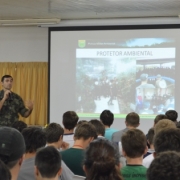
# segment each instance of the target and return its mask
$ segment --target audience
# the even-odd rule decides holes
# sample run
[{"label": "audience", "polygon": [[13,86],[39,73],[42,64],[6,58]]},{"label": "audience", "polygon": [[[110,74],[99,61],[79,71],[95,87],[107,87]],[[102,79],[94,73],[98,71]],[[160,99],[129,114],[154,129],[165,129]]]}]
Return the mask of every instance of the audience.
[{"label": "audience", "polygon": [[140,123],[140,118],[138,114],[134,112],[132,112],[128,114],[127,115],[125,119],[126,128],[117,132],[113,133],[112,137],[112,141],[114,142],[118,142],[122,140],[121,139],[122,135],[130,129],[134,129],[138,127]]},{"label": "audience", "polygon": [[160,153],[153,161],[147,171],[147,179],[150,180],[179,180],[180,178],[180,170],[179,172],[180,166],[180,154],[174,151],[165,151],[167,152]]},{"label": "audience", "polygon": [[62,159],[72,172],[76,175],[85,176],[82,166],[82,164],[84,157],[84,149],[86,149],[90,142],[94,140],[97,136],[95,128],[92,124],[85,122],[79,125],[78,125],[75,131],[74,138],[75,141],[73,147],[64,151],[61,152],[62,158]]},{"label": "audience", "polygon": [[5,164],[0,160],[0,179],[3,180],[11,180],[11,174],[9,170]]},{"label": "audience", "polygon": [[27,124],[24,122],[20,120],[19,121],[15,121],[12,125],[12,127],[16,129],[20,132],[22,132],[23,129],[27,128]]},{"label": "audience", "polygon": [[[10,180],[17,180],[18,174],[20,170],[20,168],[22,164],[23,159],[23,155],[25,152],[25,143],[23,137],[20,132],[13,128],[7,127],[0,127],[0,160],[6,165],[9,170],[11,174],[12,179]],[[7,173],[7,178],[8,176],[8,171]],[[1,177],[2,175],[2,174],[0,175]],[[4,180],[4,178],[2,179]],[[2,171],[3,173],[3,170]]]},{"label": "audience", "polygon": [[169,120],[173,121],[173,122],[177,123],[178,113],[174,110],[168,110],[165,114]]},{"label": "audience", "polygon": [[117,131],[118,130],[114,129],[109,127],[113,124],[114,118],[114,114],[109,110],[104,110],[100,115],[100,120],[103,124],[105,128],[105,138],[108,138],[106,139],[111,140],[112,136],[113,133]]},{"label": "audience", "polygon": [[117,150],[113,144],[109,141],[105,139],[99,138],[99,139],[92,141],[88,147],[85,152],[84,165],[83,167],[86,174],[86,180],[122,180],[122,177],[119,172],[120,171],[119,154]]},{"label": "audience", "polygon": [[127,165],[126,166],[121,168],[121,172],[124,180],[130,180],[136,177],[138,177],[138,180],[146,180],[146,174],[147,168],[145,168],[142,164],[143,159],[143,155],[146,154],[147,150],[146,141],[146,137],[143,132],[137,129],[131,129],[122,135],[121,141],[122,143],[123,154],[126,158],[127,162]]},{"label": "audience", "polygon": [[93,124],[96,130],[97,136],[99,138],[104,138],[105,132],[105,128],[101,121],[100,121],[96,119],[93,119],[89,121],[90,124],[91,122],[92,126]]},{"label": "audience", "polygon": [[79,118],[77,114],[75,113],[77,112],[72,111],[68,111],[63,114],[63,118],[62,122],[64,127],[64,134],[63,138],[65,142],[69,143],[70,147],[72,147],[74,143],[74,130],[78,122]]},{"label": "audience", "polygon": [[43,148],[37,151],[35,159],[35,172],[36,180],[58,180],[60,175],[62,171],[61,166],[61,157],[59,152],[54,147],[50,146],[49,147]]},{"label": "audience", "polygon": [[166,115],[162,114],[160,114],[156,116],[154,120],[154,127],[160,120],[167,119],[168,119]]}]

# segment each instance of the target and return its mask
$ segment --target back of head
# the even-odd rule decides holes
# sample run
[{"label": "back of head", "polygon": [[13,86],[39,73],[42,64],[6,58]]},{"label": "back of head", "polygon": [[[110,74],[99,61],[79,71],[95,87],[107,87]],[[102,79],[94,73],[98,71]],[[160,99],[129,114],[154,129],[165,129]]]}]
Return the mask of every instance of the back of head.
[{"label": "back of head", "polygon": [[84,163],[87,179],[88,180],[97,179],[120,180],[122,179],[119,172],[118,168],[119,164],[119,154],[116,147],[109,141],[105,139],[101,139],[101,138],[91,142],[88,148],[86,149]]},{"label": "back of head", "polygon": [[155,132],[154,134],[154,128],[150,128],[147,135],[147,139],[150,145],[154,144],[153,143],[154,136]]},{"label": "back of head", "polygon": [[97,133],[97,137],[99,135],[104,136],[105,132],[105,128],[103,124],[98,120],[96,119],[92,119],[94,120],[90,120],[89,123],[92,123],[90,124],[94,125],[95,128]]},{"label": "back of head", "polygon": [[148,74],[141,74],[140,79],[142,81],[146,81],[148,78]]},{"label": "back of head", "polygon": [[30,127],[23,129],[22,134],[24,138],[26,147],[26,153],[34,153],[36,152],[38,148],[44,147],[46,144],[46,135],[43,129],[39,127]]},{"label": "back of head", "polygon": [[[37,169],[40,173],[42,178],[54,178],[58,175],[57,174],[60,175],[61,165],[61,157],[59,152],[55,148],[51,146],[47,146],[47,147],[41,149],[37,151],[35,159],[35,165]],[[35,174],[38,175],[38,174],[39,173]],[[58,173],[59,171],[59,174]]]},{"label": "back of head", "polygon": [[12,125],[12,127],[16,129],[20,132],[23,132],[21,131],[25,128],[27,128],[27,124],[25,122],[18,120],[20,121],[15,121]]},{"label": "back of head", "polygon": [[137,158],[143,156],[144,152],[145,154],[146,146],[146,142],[147,144],[146,138],[144,134],[141,130],[137,129],[132,129],[130,130],[129,130],[125,133],[122,135],[121,143],[122,141],[122,146],[123,150],[128,157],[131,158]]},{"label": "back of head", "polygon": [[96,138],[97,136],[95,127],[90,123],[86,122],[83,123],[77,126],[77,128],[76,128],[74,136],[75,140],[80,139],[86,140],[90,138]]},{"label": "back of head", "polygon": [[103,124],[107,126],[111,126],[113,124],[114,118],[114,114],[109,110],[104,110],[100,115],[100,119]]},{"label": "back of head", "polygon": [[139,124],[140,122],[140,118],[138,114],[134,112],[132,112],[128,114],[127,115],[125,119],[127,126],[131,126],[136,128]]},{"label": "back of head", "polygon": [[59,141],[60,137],[63,137],[64,131],[64,130],[61,126],[60,124],[55,123],[51,123],[43,130],[45,130],[47,143],[57,143],[55,142]]},{"label": "back of head", "polygon": [[168,117],[167,118],[174,122],[176,122],[178,117],[178,113],[174,110],[169,110],[164,114]]},{"label": "back of head", "polygon": [[156,125],[154,128],[154,130],[155,134],[159,133],[161,130],[171,128],[176,128],[176,127],[175,123],[168,119],[162,119],[164,120],[160,120]]},{"label": "back of head", "polygon": [[0,127],[0,159],[7,165],[9,169],[13,168],[17,163],[18,161],[23,155],[25,151],[25,143],[23,137],[20,132],[13,128],[7,127]]},{"label": "back of head", "polygon": [[180,166],[180,154],[176,152],[171,151],[167,151],[162,153],[153,160],[150,166],[147,171],[147,179],[150,180],[179,180],[180,174],[180,170],[179,172]]},{"label": "back of head", "polygon": [[0,160],[0,179],[3,180],[11,180],[11,174],[9,170],[5,164]]},{"label": "back of head", "polygon": [[165,129],[160,131],[159,133],[155,135],[154,142],[155,153],[156,152],[158,154],[165,151],[175,151],[180,152],[180,129],[170,128],[169,129]]},{"label": "back of head", "polygon": [[65,128],[66,129],[71,130],[75,128],[79,119],[78,114],[77,116],[76,112],[72,111],[68,111],[64,113],[63,116],[63,121],[62,121]]},{"label": "back of head", "polygon": [[156,116],[154,120],[154,124],[157,124],[159,121],[164,119],[168,119],[166,115],[162,114],[160,114]]}]

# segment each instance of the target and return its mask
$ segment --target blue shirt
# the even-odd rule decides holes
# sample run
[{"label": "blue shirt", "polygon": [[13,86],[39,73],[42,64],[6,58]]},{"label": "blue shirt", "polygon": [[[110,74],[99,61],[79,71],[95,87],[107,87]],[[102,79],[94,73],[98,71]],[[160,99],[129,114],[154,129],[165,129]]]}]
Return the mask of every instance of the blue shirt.
[{"label": "blue shirt", "polygon": [[118,130],[111,128],[106,128],[105,131],[105,138],[106,138],[111,141],[112,137],[112,135],[113,133],[118,131]]}]

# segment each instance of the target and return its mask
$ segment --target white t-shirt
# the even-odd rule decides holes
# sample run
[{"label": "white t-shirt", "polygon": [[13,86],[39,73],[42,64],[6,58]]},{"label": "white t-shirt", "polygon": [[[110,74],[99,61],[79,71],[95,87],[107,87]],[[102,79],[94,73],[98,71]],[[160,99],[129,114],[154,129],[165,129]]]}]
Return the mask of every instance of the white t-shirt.
[{"label": "white t-shirt", "polygon": [[146,168],[150,168],[149,167],[151,163],[154,159],[154,158],[153,154],[151,154],[149,155],[143,159],[143,166],[145,166]]},{"label": "white t-shirt", "polygon": [[69,143],[69,148],[71,148],[74,144],[74,133],[70,133],[72,134],[64,134],[63,137],[63,141]]}]

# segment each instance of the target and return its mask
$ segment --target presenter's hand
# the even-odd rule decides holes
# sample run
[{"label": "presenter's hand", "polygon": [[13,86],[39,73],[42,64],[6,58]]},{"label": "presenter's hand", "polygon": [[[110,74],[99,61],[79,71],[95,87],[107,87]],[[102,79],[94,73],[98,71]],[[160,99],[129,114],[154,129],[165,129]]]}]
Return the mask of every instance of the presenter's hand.
[{"label": "presenter's hand", "polygon": [[29,110],[33,110],[33,108],[34,102],[29,100],[30,101],[26,101],[25,104],[25,105]]},{"label": "presenter's hand", "polygon": [[11,92],[10,90],[6,90],[4,93],[4,97],[3,98],[4,100],[8,99],[9,95]]}]

